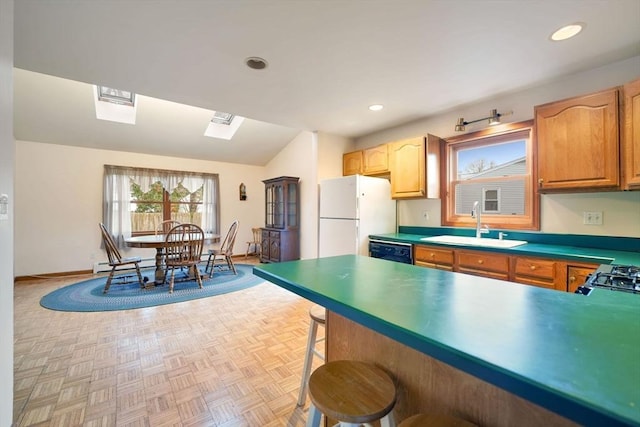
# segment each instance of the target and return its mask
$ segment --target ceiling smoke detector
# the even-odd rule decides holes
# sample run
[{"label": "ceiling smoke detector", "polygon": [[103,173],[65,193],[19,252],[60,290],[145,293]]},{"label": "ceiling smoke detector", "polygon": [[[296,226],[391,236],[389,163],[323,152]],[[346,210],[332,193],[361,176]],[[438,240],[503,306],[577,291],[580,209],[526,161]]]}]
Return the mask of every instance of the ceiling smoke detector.
[{"label": "ceiling smoke detector", "polygon": [[248,57],[245,61],[245,62],[248,67],[252,69],[259,70],[265,69],[268,65],[267,61],[262,58],[258,57]]}]

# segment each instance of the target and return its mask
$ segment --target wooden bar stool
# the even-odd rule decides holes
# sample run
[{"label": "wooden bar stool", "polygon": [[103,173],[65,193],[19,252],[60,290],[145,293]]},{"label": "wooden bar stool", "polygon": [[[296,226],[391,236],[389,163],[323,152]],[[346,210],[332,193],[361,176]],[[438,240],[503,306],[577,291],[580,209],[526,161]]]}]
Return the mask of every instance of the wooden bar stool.
[{"label": "wooden bar stool", "polygon": [[325,308],[316,304],[309,309],[310,323],[309,332],[305,357],[302,377],[297,406],[303,406],[306,400],[309,377],[311,372],[313,357],[314,355],[324,361],[324,354],[316,350],[316,345],[324,340],[324,338],[317,339],[318,326],[325,326],[326,312]]},{"label": "wooden bar stool", "polygon": [[444,414],[416,414],[401,422],[397,427],[477,427],[477,425],[462,419]]},{"label": "wooden bar stool", "polygon": [[338,420],[341,427],[367,425],[371,422],[379,420],[381,427],[396,427],[393,410],[396,400],[396,388],[394,382],[386,372],[372,364],[358,361],[341,360],[327,363],[315,370],[311,375],[309,381],[309,394],[311,401],[306,427],[319,427],[321,415]]}]

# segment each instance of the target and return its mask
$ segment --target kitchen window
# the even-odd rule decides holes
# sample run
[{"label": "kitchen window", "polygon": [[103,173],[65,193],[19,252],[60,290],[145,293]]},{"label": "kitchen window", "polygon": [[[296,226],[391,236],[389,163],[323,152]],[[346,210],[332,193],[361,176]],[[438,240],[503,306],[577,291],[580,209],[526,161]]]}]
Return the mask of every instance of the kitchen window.
[{"label": "kitchen window", "polygon": [[535,184],[533,151],[534,153],[533,120],[494,127],[446,140],[445,153],[446,164],[445,169],[446,194],[442,206],[443,225],[450,226],[475,227],[475,219],[470,216],[474,203],[478,201],[482,216],[482,223],[492,228],[539,230],[539,200]]},{"label": "kitchen window", "polygon": [[219,186],[217,174],[212,174],[105,165],[104,184],[103,222],[120,244],[126,238],[133,235],[153,234],[160,223],[166,220],[174,220],[183,223],[192,223],[198,225],[207,233],[219,234]]}]

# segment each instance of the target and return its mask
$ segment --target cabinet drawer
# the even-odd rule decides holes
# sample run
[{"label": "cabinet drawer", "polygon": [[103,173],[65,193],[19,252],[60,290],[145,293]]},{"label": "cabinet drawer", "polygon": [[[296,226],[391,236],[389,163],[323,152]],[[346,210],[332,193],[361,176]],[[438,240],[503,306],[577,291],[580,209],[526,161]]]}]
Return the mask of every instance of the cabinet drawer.
[{"label": "cabinet drawer", "polygon": [[463,271],[463,266],[474,270],[492,272],[498,272],[508,274],[509,270],[509,257],[506,255],[478,252],[458,251],[458,264],[460,268],[460,271]]},{"label": "cabinet drawer", "polygon": [[414,256],[417,264],[420,262],[435,264],[441,264],[452,265],[454,261],[454,257],[453,250],[439,249],[424,246],[416,245],[415,248],[415,252]]},{"label": "cabinet drawer", "polygon": [[516,258],[515,269],[515,277],[521,276],[534,277],[546,279],[553,281],[556,276],[556,267],[558,263],[552,260],[529,258]]},{"label": "cabinet drawer", "polygon": [[272,240],[279,240],[280,238],[280,232],[276,231],[270,231],[269,234],[269,238]]},{"label": "cabinet drawer", "polygon": [[463,273],[483,277],[490,278],[507,281],[509,278],[509,274],[506,272],[499,272],[483,270],[475,268],[459,267],[457,271]]},{"label": "cabinet drawer", "polygon": [[432,268],[437,269],[449,271],[453,271],[453,265],[449,264],[435,263],[428,262],[416,260],[414,263],[414,265],[422,267]]}]

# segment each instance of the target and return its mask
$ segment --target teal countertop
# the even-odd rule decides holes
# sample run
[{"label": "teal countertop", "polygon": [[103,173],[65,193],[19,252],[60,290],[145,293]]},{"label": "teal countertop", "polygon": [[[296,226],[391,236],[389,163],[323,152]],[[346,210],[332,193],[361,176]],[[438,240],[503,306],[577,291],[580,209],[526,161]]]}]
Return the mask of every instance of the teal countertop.
[{"label": "teal countertop", "polygon": [[[531,243],[511,248],[499,248],[439,243],[420,240],[424,237],[451,234],[471,236],[469,233],[451,232],[444,228],[439,233],[437,228],[432,228],[425,231],[430,234],[416,234],[407,232],[375,235],[370,235],[370,239],[436,246],[444,246],[494,252],[511,253],[517,255],[523,255],[553,258],[600,264],[609,264],[640,265],[640,239],[632,238],[620,238],[587,236],[543,235],[531,233],[523,233],[509,232],[508,239],[517,240],[523,240]],[[581,244],[589,244],[594,246],[581,246]]]},{"label": "teal countertop", "polygon": [[254,266],[254,274],[408,346],[584,425],[640,425],[640,296],[596,289],[588,296],[557,291],[354,255],[341,256]]}]

